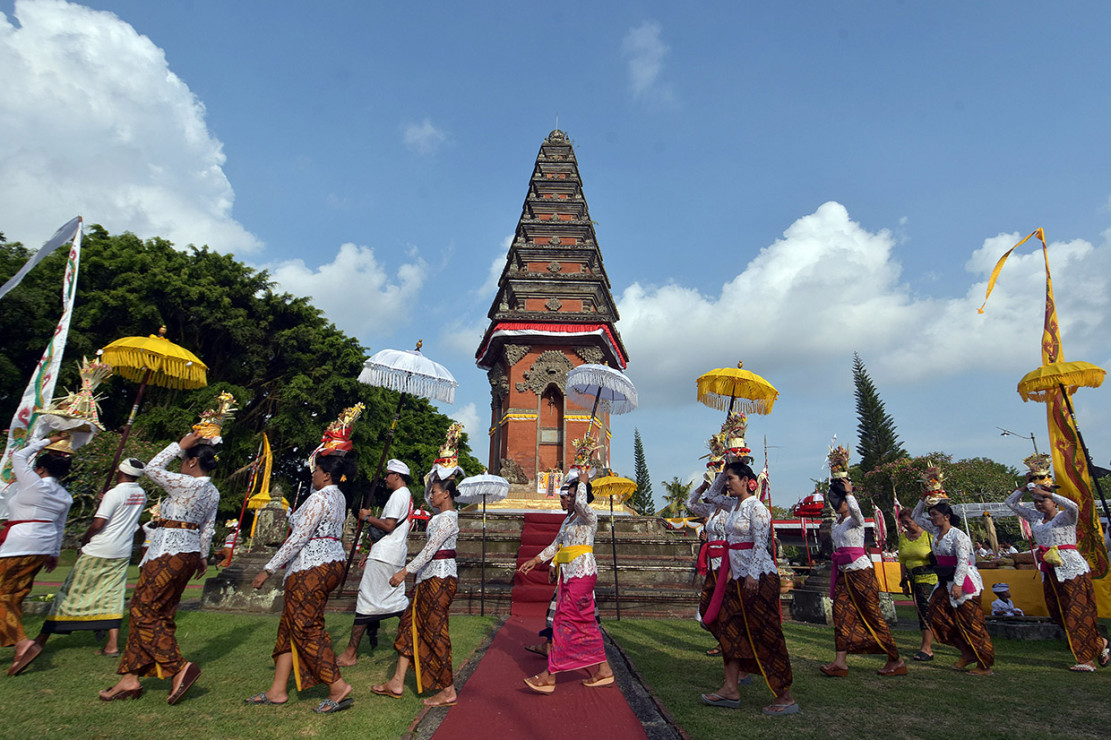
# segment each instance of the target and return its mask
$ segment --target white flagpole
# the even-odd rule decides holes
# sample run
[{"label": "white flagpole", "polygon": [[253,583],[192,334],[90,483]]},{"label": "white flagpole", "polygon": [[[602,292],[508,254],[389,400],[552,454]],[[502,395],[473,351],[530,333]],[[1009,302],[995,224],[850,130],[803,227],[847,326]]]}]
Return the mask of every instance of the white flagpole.
[{"label": "white flagpole", "polygon": [[6,489],[14,480],[11,462],[11,454],[29,443],[29,435],[40,410],[50,402],[53,396],[59,370],[63,357],[75,299],[84,221],[77,216],[77,231],[73,234],[65,271],[62,293],[62,315],[51,339],[32,374],[10,425],[0,471],[0,519],[7,518],[7,508],[3,500]]}]

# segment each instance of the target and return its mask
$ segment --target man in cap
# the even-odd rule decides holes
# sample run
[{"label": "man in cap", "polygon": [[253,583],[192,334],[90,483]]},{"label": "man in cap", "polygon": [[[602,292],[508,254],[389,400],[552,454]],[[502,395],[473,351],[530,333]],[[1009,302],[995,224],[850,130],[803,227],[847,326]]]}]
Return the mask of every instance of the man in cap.
[{"label": "man in cap", "polygon": [[1009,589],[1009,584],[1002,582],[992,585],[992,591],[997,597],[992,603],[992,616],[1024,616],[1024,612],[1013,603]]},{"label": "man in cap", "polygon": [[383,533],[363,560],[364,568],[356,605],[356,616],[347,648],[337,659],[338,666],[351,666],[356,664],[358,647],[364,634],[368,632],[372,648],[377,646],[377,631],[382,620],[402,615],[408,604],[404,582],[395,587],[390,585],[390,577],[405,566],[407,555],[407,537],[410,527],[413,508],[412,496],[407,486],[411,481],[409,466],[400,460],[390,459],[387,464],[384,482],[390,495],[379,517],[373,516],[370,509],[360,509],[359,519]]},{"label": "man in cap", "polygon": [[75,631],[88,630],[108,634],[107,644],[97,653],[111,657],[119,654],[118,638],[124,610],[127,570],[132,554],[139,519],[146,504],[146,494],[137,482],[145,467],[143,462],[134,457],[120,463],[117,472],[117,485],[104,494],[90,526],[81,539],[82,548],[76,563],[57,594],[36,641],[41,647],[53,633],[67,634]]}]

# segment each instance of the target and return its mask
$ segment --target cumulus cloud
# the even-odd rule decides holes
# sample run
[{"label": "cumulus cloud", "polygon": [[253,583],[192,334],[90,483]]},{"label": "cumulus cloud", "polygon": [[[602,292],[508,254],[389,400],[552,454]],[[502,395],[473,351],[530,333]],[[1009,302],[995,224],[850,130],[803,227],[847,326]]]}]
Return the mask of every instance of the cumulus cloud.
[{"label": "cumulus cloud", "polygon": [[658,22],[646,21],[627,33],[622,42],[622,54],[626,58],[630,84],[634,98],[670,103],[674,101],[674,93],[669,84],[662,79],[665,58],[670,49],[661,37],[662,29]]},{"label": "cumulus cloud", "polygon": [[403,134],[404,142],[407,148],[420,155],[428,155],[433,153],[445,142],[447,137],[445,132],[434,125],[429,118],[425,118],[422,122],[408,124],[404,127]]},{"label": "cumulus cloud", "polygon": [[370,337],[386,336],[411,318],[411,309],[418,298],[427,270],[425,262],[418,257],[414,261],[401,265],[394,276],[377,260],[373,248],[347,243],[342,245],[333,261],[312,269],[301,258],[265,266],[282,289],[295,295],[310,297],[314,306],[320,309],[342,330],[365,341]]},{"label": "cumulus cloud", "polygon": [[100,223],[113,232],[129,230],[141,236],[160,235],[180,245],[206,243],[220,251],[252,252],[262,245],[231,216],[234,193],[222,169],[225,159],[221,142],[206,129],[204,105],[170,69],[163,51],[114,15],[58,0],[17,0],[13,14],[19,26],[0,13],[0,69],[4,70],[0,93],[0,199],[6,213],[3,228],[7,236],[34,245],[48,237],[58,225],[80,212],[88,223]]},{"label": "cumulus cloud", "polygon": [[[820,369],[844,363],[854,349],[866,357],[870,369],[879,369],[900,385],[980,370],[1010,369],[1020,374],[1037,364],[1036,346],[1044,308],[1044,264],[1040,250],[1018,251],[1009,259],[983,316],[975,311],[983,301],[988,276],[997,259],[1023,236],[1004,233],[988,239],[970,255],[964,268],[973,276],[965,295],[943,298],[918,295],[902,277],[893,235],[887,229],[871,232],[852,220],[845,206],[831,201],[793,223],[776,242],[761,250],[742,272],[726,281],[715,296],[675,283],[659,286],[630,285],[619,298],[620,329],[633,359],[630,370],[640,389],[656,402],[677,403],[688,400],[690,380],[711,367],[733,366],[740,359],[756,372],[796,379],[813,368],[815,382],[830,382],[817,377]],[[1100,340],[1111,328],[1107,302],[1111,283],[1111,233],[1098,248],[1083,240],[1050,244],[1049,253],[1055,281],[1070,288],[1055,297],[1064,326],[1066,358],[1101,349]],[[652,368],[641,376],[636,367]]]},{"label": "cumulus cloud", "polygon": [[464,430],[468,435],[469,445],[474,455],[480,459],[485,457],[482,443],[486,438],[486,425],[482,425],[475,403],[469,403],[447,415],[464,426]]}]

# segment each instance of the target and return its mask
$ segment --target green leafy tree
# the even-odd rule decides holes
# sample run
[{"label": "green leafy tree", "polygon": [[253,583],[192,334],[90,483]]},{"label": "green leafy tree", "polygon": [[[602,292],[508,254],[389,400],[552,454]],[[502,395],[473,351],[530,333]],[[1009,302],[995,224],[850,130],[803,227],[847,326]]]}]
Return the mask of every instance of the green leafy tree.
[{"label": "green leafy tree", "polygon": [[853,375],[858,423],[858,464],[862,471],[866,473],[878,466],[908,456],[898,439],[893,420],[886,410],[859,354],[853,353]]},{"label": "green leafy tree", "polygon": [[[148,386],[130,438],[158,449],[180,438],[220,391],[233,392],[239,409],[224,428],[219,467],[212,478],[221,491],[221,516],[237,516],[246,492],[246,476],[230,477],[254,459],[265,431],[273,451],[272,486],[279,484],[291,499],[300,483],[308,486],[307,455],[317,446],[325,427],[345,408],[362,401],[366,408],[353,433],[359,472],[348,488],[356,497],[366,493],[373,476],[398,402],[398,393],[357,382],[366,354],[365,348],[331,324],[309,300],[276,291],[269,275],[203,246],[179,250],[162,238],[142,240],[131,234],[109,235],[101,226],[88,227],[83,243],[77,298],[58,389],[78,385],[76,362],[119,337],[152,334],[165,324],[168,339],[197,354],[207,365],[209,386],[189,392]],[[44,260],[3,301],[0,312],[0,418],[10,420],[31,371],[45,347],[60,313],[60,287],[66,254],[58,252]],[[414,473],[413,493],[420,499],[424,490],[419,479],[431,466],[451,420],[422,398],[407,398],[389,455],[407,461]],[[110,430],[122,426],[135,399],[136,384],[114,375],[102,386],[101,419]],[[14,273],[30,254],[19,244],[0,243],[0,283]],[[87,480],[104,479],[109,461],[89,459],[90,473],[69,487],[82,494]],[[465,433],[460,448],[460,465],[469,474],[481,472],[483,465],[471,454]]]},{"label": "green leafy tree", "polygon": [[655,513],[655,504],[652,492],[652,487],[639,429],[635,429],[634,444],[634,470],[637,490],[629,501],[629,506],[642,515],[651,515]]},{"label": "green leafy tree", "polygon": [[687,508],[687,502],[690,488],[690,484],[684,482],[677,477],[664,483],[666,504],[663,509],[658,512],[662,517],[677,518],[691,515]]}]

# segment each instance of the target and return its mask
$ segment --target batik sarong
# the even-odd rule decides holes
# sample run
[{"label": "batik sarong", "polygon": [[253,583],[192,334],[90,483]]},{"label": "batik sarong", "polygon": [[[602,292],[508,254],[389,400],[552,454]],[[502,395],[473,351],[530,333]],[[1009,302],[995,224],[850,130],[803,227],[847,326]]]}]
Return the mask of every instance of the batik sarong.
[{"label": "batik sarong", "polygon": [[1097,627],[1097,609],[1092,581],[1088,573],[1063,581],[1057,581],[1056,570],[1051,567],[1042,582],[1045,602],[1050,616],[1066,633],[1069,645],[1078,663],[1086,663],[1097,658],[1103,647],[1102,638]]},{"label": "batik sarong", "polygon": [[949,596],[948,584],[941,580],[931,596],[928,611],[929,623],[935,637],[941,642],[955,647],[964,654],[973,653],[981,668],[990,668],[994,662],[994,650],[981,608],[981,593],[971,597],[957,608],[953,609]]},{"label": "batik sarong", "polygon": [[121,626],[125,601],[126,582],[129,558],[110,559],[81,555],[59,590],[43,625],[42,632],[46,634],[57,633],[70,633],[76,631],[117,629]]},{"label": "batik sarong", "polygon": [[9,647],[26,638],[22,623],[22,602],[32,589],[35,576],[47,561],[48,555],[27,555],[21,556],[0,558],[0,646]]},{"label": "batik sarong", "polygon": [[607,660],[600,628],[595,619],[595,608],[594,589],[597,579],[596,575],[561,579],[559,584],[557,607],[553,622],[553,635],[548,657],[548,671],[552,673],[594,666]]},{"label": "batik sarong", "polygon": [[698,613],[700,618],[700,622],[704,629],[708,630],[716,639],[720,639],[719,636],[722,622],[720,618],[708,624],[702,617],[706,612],[712,599],[718,575],[716,571],[709,569],[706,576],[700,595]]},{"label": "batik sarong", "polygon": [[454,577],[443,578],[433,577],[417,583],[409,605],[401,616],[394,646],[399,655],[412,660],[414,647],[413,626],[413,614],[416,613],[416,630],[422,690],[438,690],[453,685],[452,657],[449,624],[450,609],[457,589],[458,579]]},{"label": "batik sarong", "polygon": [[898,651],[887,624],[883,619],[880,605],[879,588],[872,568],[841,571],[834,587],[833,608],[833,617],[835,629],[835,649],[853,654],[874,654],[885,653],[892,660],[898,660]]},{"label": "batik sarong", "polygon": [[754,595],[744,593],[744,579],[735,580],[726,588],[722,606],[717,619],[719,628],[718,637],[725,659],[739,661],[741,671],[763,677],[774,695],[779,696],[791,686],[793,679],[791,664],[782,628],[779,610],[780,582],[778,574],[762,574],[757,591]]},{"label": "batik sarong", "polygon": [[295,667],[299,689],[305,689],[320,683],[331,684],[340,678],[330,635],[325,628],[325,608],[329,595],[339,584],[343,577],[344,561],[332,561],[309,569],[290,573],[284,583],[284,602],[272,658],[295,650]]},{"label": "batik sarong", "polygon": [[201,562],[200,553],[194,552],[161,556],[145,564],[140,571],[140,576],[131,600],[129,612],[129,634],[118,670],[119,674],[133,673],[145,677],[169,678],[186,666],[176,641],[175,613],[187,583],[195,574]]}]

